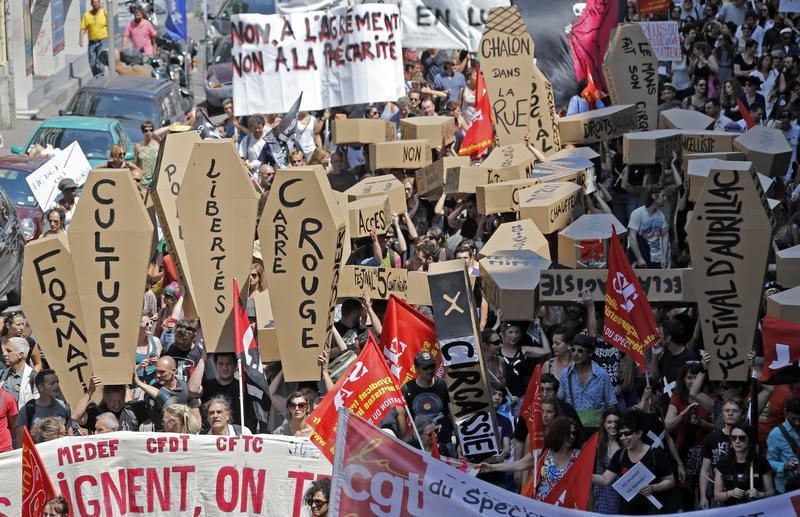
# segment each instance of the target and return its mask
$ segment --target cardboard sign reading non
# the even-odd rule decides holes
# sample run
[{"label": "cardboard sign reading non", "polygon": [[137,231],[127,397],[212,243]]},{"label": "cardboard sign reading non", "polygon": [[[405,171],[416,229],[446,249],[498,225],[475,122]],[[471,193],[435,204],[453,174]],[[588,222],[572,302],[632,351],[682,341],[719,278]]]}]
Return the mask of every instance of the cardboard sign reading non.
[{"label": "cardboard sign reading non", "polygon": [[66,401],[73,407],[83,395],[92,374],[86,330],[83,319],[78,288],[66,233],[58,233],[30,242],[25,246],[22,291],[22,305],[30,325],[47,358],[48,364],[58,372],[60,387]]},{"label": "cardboard sign reading non", "polygon": [[659,129],[697,130],[711,130],[715,123],[715,119],[697,111],[680,108],[672,108],[661,112],[658,123]]},{"label": "cardboard sign reading non", "polygon": [[525,180],[524,170],[520,168],[499,169],[495,171],[490,170],[484,167],[452,167],[446,171],[444,193],[448,195],[465,194],[475,194],[479,185],[492,184],[518,180]]},{"label": "cardboard sign reading non", "polygon": [[[613,214],[584,214],[558,233],[558,260],[559,264],[573,268],[584,267],[606,267],[606,251],[608,242],[612,236],[612,227],[616,229],[618,235],[626,233],[627,229]],[[603,254],[599,261],[594,261],[588,264],[581,260],[581,251],[585,242],[600,240],[602,244]]]},{"label": "cardboard sign reading non", "polygon": [[657,127],[658,84],[658,60],[652,51],[649,41],[640,27],[636,24],[624,24],[612,29],[608,47],[603,63],[603,71],[613,104],[635,104],[637,114],[637,130],[646,131]]},{"label": "cardboard sign reading non", "polygon": [[396,126],[393,122],[382,119],[337,119],[333,121],[333,131],[332,133],[333,143],[337,145],[356,144],[367,144],[380,143],[394,141],[396,138]]},{"label": "cardboard sign reading non", "polygon": [[800,245],[777,251],[776,254],[776,280],[779,285],[785,289],[800,286]]},{"label": "cardboard sign reading non", "polygon": [[[509,177],[524,178],[532,176],[534,167],[535,157],[525,144],[513,144],[505,146],[497,146],[491,152],[482,162],[481,166],[489,169],[500,176],[509,173]],[[518,169],[515,171],[509,171],[509,169]]]},{"label": "cardboard sign reading non", "polygon": [[682,153],[682,136],[680,131],[668,129],[624,134],[623,139],[623,161],[627,164],[667,164],[673,160],[673,152],[680,161]]},{"label": "cardboard sign reading non", "polygon": [[539,184],[542,180],[531,178],[522,179],[476,186],[476,201],[479,213],[488,214],[519,211],[519,192],[523,189]]},{"label": "cardboard sign reading non", "polygon": [[265,290],[254,295],[253,298],[255,304],[256,314],[256,337],[262,362],[281,361],[278,339],[269,291]]},{"label": "cardboard sign reading non", "polygon": [[368,153],[369,157],[369,168],[374,171],[381,169],[415,169],[426,166],[432,163],[431,156],[431,148],[428,140],[404,140],[393,142],[378,143],[369,145]]},{"label": "cardboard sign reading non", "polygon": [[[580,297],[580,292],[585,289],[589,290],[595,302],[604,302],[607,276],[607,269],[584,268],[586,269],[549,269],[541,273],[539,292],[539,302],[543,304],[560,304],[577,301]],[[688,287],[691,269],[636,269],[635,272],[650,304],[687,304],[695,301],[693,289]]]},{"label": "cardboard sign reading non", "polygon": [[531,108],[531,81],[534,71],[534,43],[522,19],[517,7],[497,7],[490,10],[479,48],[479,58],[486,82],[488,95],[492,105],[496,135],[499,145],[506,145],[523,142],[528,131]]},{"label": "cardboard sign reading non", "polygon": [[733,141],[738,134],[718,131],[698,130],[683,130],[682,144],[684,153],[703,153],[734,152]]},{"label": "cardboard sign reading non", "polygon": [[794,288],[774,294],[768,297],[767,302],[767,315],[779,318],[791,322],[800,324],[800,287],[794,287]]},{"label": "cardboard sign reading non", "polygon": [[497,254],[507,251],[529,251],[550,260],[550,251],[548,241],[533,221],[529,219],[520,220],[501,224],[495,231],[490,238],[479,251],[479,257]]},{"label": "cardboard sign reading non", "polygon": [[752,162],[757,172],[774,177],[781,177],[787,174],[792,157],[792,150],[782,131],[775,128],[756,126],[734,139],[733,148],[744,153],[747,160]]},{"label": "cardboard sign reading non", "polygon": [[415,185],[417,193],[419,197],[430,200],[438,200],[443,193],[446,173],[447,169],[454,167],[469,167],[472,161],[468,156],[444,157],[423,168],[417,170],[415,174]]},{"label": "cardboard sign reading non", "polygon": [[187,253],[188,270],[193,281],[193,297],[201,322],[207,350],[211,352],[234,352],[232,287],[234,278],[242,285],[246,285],[250,269],[259,196],[255,190],[231,140],[207,140],[194,143],[176,203]]},{"label": "cardboard sign reading non", "polygon": [[148,268],[153,227],[128,169],[95,169],[90,172],[80,201],[77,205],[68,233],[69,246],[82,309],[83,320],[92,370],[99,373],[106,384],[130,384],[132,368],[135,363],[135,345],[138,341],[140,320],[144,294],[141,283],[132,279],[144,279]]},{"label": "cardboard sign reading non", "polygon": [[771,242],[773,226],[764,195],[749,162],[730,162],[718,160],[708,176],[687,227],[689,245],[695,266],[693,286],[697,300],[706,351],[712,356],[709,372],[711,380],[745,381],[750,377],[745,357],[753,346],[761,293],[767,264],[767,250]]},{"label": "cardboard sign reading non", "polygon": [[345,192],[350,202],[369,197],[383,196],[387,196],[390,210],[398,214],[405,213],[407,209],[404,186],[401,182],[391,175],[380,175],[363,179]]},{"label": "cardboard sign reading non", "polygon": [[550,156],[561,149],[560,135],[558,128],[552,84],[542,71],[534,64],[533,68],[531,92],[531,108],[528,131],[529,135],[529,142],[546,156]]},{"label": "cardboard sign reading non", "polygon": [[383,235],[392,224],[387,195],[382,196],[373,196],[359,199],[348,204],[349,220],[349,226],[351,238],[369,237],[372,229],[376,234]]},{"label": "cardboard sign reading non", "polygon": [[631,104],[608,107],[568,116],[559,118],[558,122],[561,144],[589,144],[618,137],[625,133],[637,130],[638,120],[636,106]]},{"label": "cardboard sign reading non", "polygon": [[427,140],[432,149],[439,149],[454,142],[455,138],[455,126],[453,117],[445,116],[421,116],[405,118],[400,120],[401,140]]},{"label": "cardboard sign reading non", "polygon": [[505,251],[486,256],[479,261],[480,274],[482,281],[482,291],[490,306],[496,310],[502,311],[503,318],[510,320],[534,321],[535,315],[535,293],[539,282],[540,272],[550,266],[551,261],[527,250],[520,251]]},{"label": "cardboard sign reading non", "polygon": [[531,219],[545,235],[560,230],[568,225],[582,193],[582,187],[574,183],[562,182],[542,184],[526,188],[519,192],[519,210],[521,219]]},{"label": "cardboard sign reading non", "polygon": [[272,307],[275,318],[284,375],[287,381],[319,380],[319,372],[315,359],[329,344],[338,289],[345,233],[345,223],[321,166],[308,169],[285,169],[277,172],[258,229],[266,273],[271,296],[276,297]]}]

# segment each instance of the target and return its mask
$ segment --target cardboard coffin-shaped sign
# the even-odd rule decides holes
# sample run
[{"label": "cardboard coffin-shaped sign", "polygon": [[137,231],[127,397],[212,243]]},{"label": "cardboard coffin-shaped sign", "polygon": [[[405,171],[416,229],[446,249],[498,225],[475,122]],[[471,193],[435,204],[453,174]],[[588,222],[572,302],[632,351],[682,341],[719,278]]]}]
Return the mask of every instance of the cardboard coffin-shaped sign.
[{"label": "cardboard coffin-shaped sign", "polygon": [[783,177],[788,171],[792,156],[792,150],[782,131],[775,128],[760,126],[755,126],[735,139],[733,145],[735,149],[744,153],[747,160],[752,162],[757,172],[773,177]]},{"label": "cardboard coffin-shaped sign", "polygon": [[417,117],[410,117],[400,120],[400,128],[402,140],[427,140],[432,149],[441,149],[445,146],[454,142],[455,138],[455,126],[453,117],[445,116],[421,116]]},{"label": "cardboard coffin-shaped sign", "polygon": [[680,161],[682,153],[682,137],[680,132],[676,130],[655,130],[646,132],[628,133],[623,136],[623,161],[627,164],[667,164],[673,160],[673,152]]},{"label": "cardboard coffin-shaped sign", "polygon": [[730,133],[722,131],[696,130],[682,130],[682,136],[683,153],[705,153],[734,152],[733,142],[738,133]]},{"label": "cardboard coffin-shaped sign", "polygon": [[393,122],[382,119],[338,119],[333,121],[333,134],[332,132],[333,143],[337,145],[350,144],[367,144],[380,143],[394,141],[396,138],[396,126]]},{"label": "cardboard coffin-shaped sign", "polygon": [[519,194],[520,190],[540,183],[542,180],[531,178],[517,180],[476,186],[476,200],[479,213],[487,214],[518,211],[519,209]]},{"label": "cardboard coffin-shaped sign", "polygon": [[681,108],[672,108],[674,109],[665,110],[661,112],[658,123],[659,129],[697,130],[711,130],[716,122],[713,118],[706,115],[695,110],[689,110]]},{"label": "cardboard coffin-shaped sign", "polygon": [[778,284],[785,289],[793,288],[800,285],[800,245],[781,250],[776,252],[776,279]]},{"label": "cardboard coffin-shaped sign", "polygon": [[[699,159],[690,161],[687,170],[687,175],[689,182],[689,200],[695,202],[702,191],[706,180],[710,172],[716,165],[716,159]],[[757,177],[761,188],[765,193],[769,191],[774,181],[774,179],[757,172]],[[738,164],[732,166],[744,168],[749,168],[750,162],[731,160],[724,160],[729,162]]]},{"label": "cardboard coffin-shaped sign", "polygon": [[432,164],[431,148],[428,140],[420,139],[415,140],[400,140],[400,141],[370,144],[368,150],[368,163],[370,170],[391,169],[416,169]]},{"label": "cardboard coffin-shaped sign", "polygon": [[534,168],[535,157],[525,144],[513,144],[511,145],[495,147],[486,159],[481,163],[481,166],[489,169],[498,174],[508,174],[513,177],[518,178],[523,178],[531,176]]},{"label": "cardboard coffin-shaped sign", "polygon": [[467,167],[462,166],[449,168],[446,172],[444,193],[448,195],[467,194],[476,194],[478,185],[492,184],[526,179],[523,169],[513,167],[505,169],[499,169],[495,171],[482,167]]},{"label": "cardboard coffin-shaped sign", "polygon": [[423,272],[414,272],[403,269],[353,265],[344,265],[339,280],[338,296],[340,300],[347,298],[360,298],[366,291],[372,299],[387,300],[392,294],[413,304],[426,305],[430,304],[427,282],[427,274]]},{"label": "cardboard coffin-shaped sign", "polygon": [[590,161],[579,158],[580,159],[568,160],[550,161],[538,164],[536,166],[534,178],[541,180],[542,183],[565,182],[575,183],[583,187],[583,194],[591,194],[597,190],[594,164]]},{"label": "cardboard coffin-shaped sign", "polygon": [[456,167],[469,167],[471,163],[471,159],[467,156],[463,157],[444,157],[423,168],[417,170],[415,174],[415,185],[417,193],[421,198],[436,201],[443,194],[447,168]]},{"label": "cardboard coffin-shaped sign", "polygon": [[635,105],[631,104],[612,106],[559,118],[558,122],[560,135],[562,144],[590,144],[619,137],[626,133],[637,130],[637,114]]},{"label": "cardboard coffin-shaped sign", "polygon": [[531,95],[531,115],[529,119],[529,142],[547,157],[557,152],[561,149],[560,135],[558,129],[557,119],[552,84],[542,71],[534,64],[533,69]]},{"label": "cardboard coffin-shaped sign", "polygon": [[550,251],[548,241],[533,221],[529,219],[521,219],[517,221],[503,223],[497,228],[490,238],[479,251],[479,257],[497,254],[507,251],[529,251],[550,260]]},{"label": "cardboard coffin-shaped sign", "polygon": [[[22,294],[22,305],[29,323],[47,359],[49,365],[58,372],[60,388],[67,402],[73,407],[83,395],[93,372],[77,282],[66,233],[57,233],[31,242],[26,245],[24,255]],[[97,371],[93,373],[105,378],[103,372]]]},{"label": "cardboard coffin-shaped sign", "polygon": [[382,196],[387,196],[390,210],[399,214],[407,212],[404,185],[392,175],[380,175],[363,179],[345,192],[350,202],[369,197]]},{"label": "cardboard coffin-shaped sign", "polygon": [[480,260],[479,264],[483,294],[492,308],[501,311],[504,319],[515,320],[532,321],[535,317],[535,308],[536,291],[539,281],[541,271],[548,268],[551,264],[549,260],[526,250],[520,251],[505,251],[486,256]]},{"label": "cardboard coffin-shaped sign", "polygon": [[387,196],[383,195],[381,196],[373,196],[362,198],[352,202],[348,203],[349,223],[350,234],[351,238],[369,237],[372,229],[376,234],[383,235],[392,224],[391,217],[391,212],[389,208]]},{"label": "cardboard coffin-shaped sign", "polygon": [[650,43],[639,24],[629,23],[612,29],[607,51],[603,63],[603,71],[613,104],[632,104],[636,106],[637,116],[637,130],[642,131],[656,129],[657,123],[658,87],[658,61],[651,48]]},{"label": "cardboard coffin-shaped sign", "polygon": [[336,303],[343,249],[346,232],[344,219],[321,167],[305,169],[285,169],[277,172],[258,230],[270,293],[273,298],[272,308],[277,324],[277,332],[284,375],[287,381],[319,380],[319,372],[315,359],[329,345],[334,308]]},{"label": "cardboard coffin-shaped sign", "polygon": [[574,183],[562,182],[560,183],[548,183],[526,188],[519,192],[520,218],[533,220],[542,233],[547,234],[555,232],[567,226],[571,220],[576,206],[582,193],[582,187]]},{"label": "cardboard coffin-shaped sign", "polygon": [[256,337],[262,362],[281,361],[275,318],[273,314],[270,295],[268,289],[254,295],[253,300],[255,304],[256,316]]},{"label": "cardboard coffin-shaped sign", "polygon": [[767,266],[767,252],[772,238],[773,222],[768,211],[766,199],[749,162],[730,162],[718,160],[709,173],[687,226],[688,240],[695,267],[693,286],[697,301],[706,350],[712,357],[709,372],[711,380],[746,381],[749,373],[746,363],[746,355],[753,347],[761,293]]},{"label": "cardboard coffin-shaped sign", "polygon": [[624,235],[628,229],[612,214],[584,214],[558,233],[558,262],[562,265],[573,268],[584,267],[606,267],[608,243],[612,235],[612,227],[616,229],[617,235]]},{"label": "cardboard coffin-shaped sign", "polygon": [[144,294],[141,283],[131,279],[145,279],[150,259],[153,227],[129,170],[123,169],[95,169],[89,173],[80,202],[77,206],[68,232],[69,247],[79,294],[92,371],[100,373],[105,384],[129,384],[131,379],[132,367],[135,363],[135,345],[138,341],[140,321]]},{"label": "cardboard coffin-shaped sign", "polygon": [[600,158],[600,156],[595,150],[590,147],[584,146],[578,147],[570,147],[564,148],[557,152],[549,156],[547,161],[550,162],[567,159],[578,158],[583,158],[589,160],[594,160]]},{"label": "cardboard coffin-shaped sign", "polygon": [[774,294],[768,297],[767,302],[767,315],[782,319],[794,323],[800,324],[800,287],[796,287]]},{"label": "cardboard coffin-shaped sign", "polygon": [[704,153],[688,153],[684,152],[682,155],[682,170],[685,171],[689,168],[689,162],[696,160],[709,159],[718,159],[730,161],[744,161],[745,159],[744,153],[738,152],[726,152]]},{"label": "cardboard coffin-shaped sign", "polygon": [[[585,289],[589,290],[595,302],[603,302],[604,298],[608,273],[607,269],[582,268],[584,269],[550,269],[542,271],[539,288],[539,304],[561,304],[579,300],[581,291]],[[692,269],[634,269],[635,272],[648,300],[652,304],[685,304],[695,302],[694,291],[690,285],[691,281],[690,276]]]}]

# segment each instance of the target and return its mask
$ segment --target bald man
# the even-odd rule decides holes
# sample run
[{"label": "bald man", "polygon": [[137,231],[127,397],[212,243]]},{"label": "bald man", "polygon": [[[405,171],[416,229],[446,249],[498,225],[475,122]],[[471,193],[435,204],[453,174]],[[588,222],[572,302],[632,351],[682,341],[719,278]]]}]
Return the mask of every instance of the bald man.
[{"label": "bald man", "polygon": [[156,362],[156,385],[148,385],[138,377],[137,370],[144,372],[147,365],[147,359],[134,368],[133,377],[134,383],[145,392],[151,400],[152,414],[151,420],[154,425],[155,429],[159,431],[163,429],[162,421],[164,408],[174,404],[183,404],[193,408],[199,417],[199,403],[198,399],[190,395],[187,383],[176,375],[176,362],[171,356],[163,356]]}]

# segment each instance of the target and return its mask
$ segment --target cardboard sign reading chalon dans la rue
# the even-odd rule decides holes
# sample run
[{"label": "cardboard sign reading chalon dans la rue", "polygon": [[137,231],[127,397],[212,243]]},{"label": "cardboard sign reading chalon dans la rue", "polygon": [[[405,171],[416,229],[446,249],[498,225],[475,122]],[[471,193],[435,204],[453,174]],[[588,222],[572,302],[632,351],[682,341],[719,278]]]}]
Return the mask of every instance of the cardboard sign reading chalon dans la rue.
[{"label": "cardboard sign reading chalon dans la rue", "polygon": [[766,198],[759,184],[751,162],[732,162],[719,160],[711,169],[687,226],[688,240],[694,263],[693,283],[706,350],[712,357],[708,375],[713,380],[746,381],[749,373],[746,363],[746,356],[753,346],[761,296],[767,264],[767,252],[771,242],[774,222],[768,210]]},{"label": "cardboard sign reading chalon dans la rue", "polygon": [[559,131],[562,144],[590,144],[605,140],[609,140],[621,136],[625,133],[637,130],[637,113],[635,105],[631,104],[617,105],[558,118]]},{"label": "cardboard sign reading chalon dans la rue", "polygon": [[532,321],[536,317],[535,308],[536,289],[539,283],[541,271],[548,268],[552,262],[547,259],[527,250],[519,251],[503,251],[486,256],[479,261],[480,274],[482,281],[482,291],[492,309],[501,311],[505,319],[512,320]]},{"label": "cardboard sign reading chalon dans la rue", "polygon": [[447,156],[440,159],[427,166],[417,170],[415,173],[415,186],[417,194],[422,198],[435,201],[439,199],[444,190],[445,177],[447,169],[454,167],[469,167],[471,163],[471,159],[467,156],[461,157],[462,156],[451,157]]},{"label": "cardboard sign reading chalon dans la rue", "polygon": [[549,260],[550,256],[549,243],[543,234],[531,219],[521,219],[517,221],[503,223],[497,228],[490,238],[479,251],[479,258],[507,251],[530,251]]},{"label": "cardboard sign reading chalon dans la rue", "polygon": [[526,188],[519,192],[519,204],[520,218],[533,220],[539,229],[545,234],[553,233],[567,226],[571,220],[576,207],[582,194],[582,187],[575,183],[561,182],[545,183]]},{"label": "cardboard sign reading chalon dans la rue", "polygon": [[30,325],[51,367],[58,372],[60,387],[66,401],[73,407],[84,393],[92,372],[87,341],[77,283],[66,233],[57,233],[29,242],[25,247],[22,290],[22,305]]},{"label": "cardboard sign reading chalon dans la rue", "polygon": [[529,121],[529,142],[547,157],[561,149],[560,135],[558,129],[552,85],[544,73],[534,64],[533,68],[531,92],[531,109]]},{"label": "cardboard sign reading chalon dans la rue", "polygon": [[613,104],[635,104],[637,113],[637,128],[640,132],[655,129],[657,125],[658,85],[658,60],[652,51],[649,41],[638,24],[630,23],[612,29],[609,44],[603,63],[603,71]]},{"label": "cardboard sign reading chalon dans la rue", "polygon": [[612,236],[612,227],[616,229],[618,236],[627,233],[627,228],[612,214],[583,214],[571,224],[558,233],[558,258],[559,264],[573,268],[580,267],[599,267],[594,264],[600,264],[604,267],[606,263],[608,244]]},{"label": "cardboard sign reading chalon dans la rue", "polygon": [[193,144],[189,161],[176,202],[187,255],[188,270],[193,280],[193,297],[201,322],[207,350],[211,352],[234,352],[232,285],[234,277],[240,285],[246,285],[250,269],[259,196],[256,192],[231,140],[204,140]]},{"label": "cardboard sign reading chalon dans la rue", "polygon": [[128,169],[95,169],[89,173],[80,202],[77,206],[68,232],[68,239],[81,305],[92,371],[100,373],[105,384],[130,384],[132,367],[135,363],[135,345],[138,341],[141,311],[144,295],[140,279],[144,279],[148,268],[153,227]]},{"label": "cardboard sign reading chalon dans la rue", "polygon": [[274,298],[272,308],[275,319],[284,376],[287,381],[319,380],[319,372],[315,359],[329,346],[339,280],[345,236],[345,221],[321,166],[280,170],[276,173],[271,192],[263,212],[258,230],[270,293]]},{"label": "cardboard sign reading chalon dans la rue", "polygon": [[534,57],[534,43],[522,19],[517,7],[497,7],[491,9],[484,30],[479,49],[479,57],[486,82],[488,95],[491,102],[496,135],[499,145],[505,145],[523,142],[528,132],[531,107],[531,83],[533,75]]}]

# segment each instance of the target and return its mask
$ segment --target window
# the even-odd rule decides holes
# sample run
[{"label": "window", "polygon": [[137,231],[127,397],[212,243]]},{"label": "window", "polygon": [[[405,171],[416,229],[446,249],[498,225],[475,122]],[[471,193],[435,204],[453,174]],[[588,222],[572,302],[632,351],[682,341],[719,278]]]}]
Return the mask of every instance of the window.
[{"label": "window", "polygon": [[67,113],[73,115],[115,118],[123,118],[141,121],[156,120],[155,103],[152,98],[110,92],[79,91],[73,99],[67,109]]},{"label": "window", "polygon": [[[74,141],[78,141],[81,148],[88,159],[107,159],[112,143],[112,137],[110,132],[106,131],[98,131],[64,128],[40,128],[31,141],[31,146],[38,144],[45,148],[48,144],[55,148],[63,149],[68,145]],[[129,142],[126,136],[124,142]],[[119,132],[119,125],[117,129]]]}]

